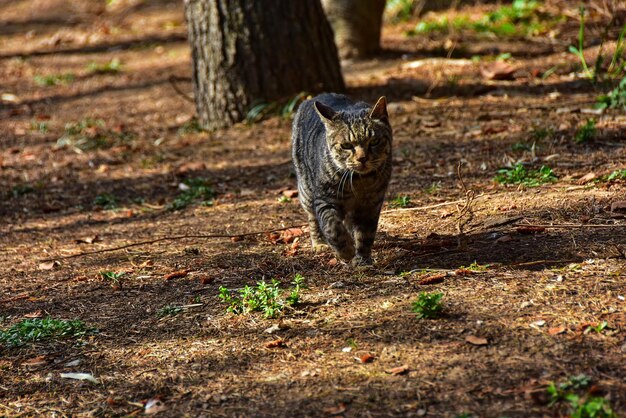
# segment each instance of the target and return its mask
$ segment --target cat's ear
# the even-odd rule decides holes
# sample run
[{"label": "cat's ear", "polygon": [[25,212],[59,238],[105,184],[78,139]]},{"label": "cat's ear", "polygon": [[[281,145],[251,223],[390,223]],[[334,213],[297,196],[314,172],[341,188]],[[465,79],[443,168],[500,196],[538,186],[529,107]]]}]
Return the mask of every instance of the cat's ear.
[{"label": "cat's ear", "polygon": [[387,106],[387,102],[385,96],[381,96],[371,110],[369,116],[372,119],[383,120],[387,121],[388,119]]},{"label": "cat's ear", "polygon": [[332,122],[335,117],[338,113],[328,106],[321,103],[315,100],[314,105],[315,108],[323,123]]}]

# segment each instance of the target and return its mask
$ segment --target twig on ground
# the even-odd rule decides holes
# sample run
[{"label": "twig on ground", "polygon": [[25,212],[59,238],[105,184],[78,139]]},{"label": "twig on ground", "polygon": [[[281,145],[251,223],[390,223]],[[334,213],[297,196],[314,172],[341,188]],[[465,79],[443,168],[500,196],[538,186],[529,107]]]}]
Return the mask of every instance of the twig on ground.
[{"label": "twig on ground", "polygon": [[583,228],[626,228],[626,224],[533,224],[521,223],[517,223],[512,226],[519,227],[544,228],[566,229]]},{"label": "twig on ground", "polygon": [[181,81],[178,78],[171,74],[168,80],[172,87],[176,92],[179,95],[184,99],[192,103],[195,103],[194,99],[181,90],[180,89],[176,83],[177,81]]},{"label": "twig on ground", "polygon": [[89,255],[122,250],[122,249],[151,244],[164,241],[172,241],[191,238],[200,239],[234,238],[241,238],[249,236],[259,235],[286,230],[293,228],[300,228],[306,226],[303,224],[281,228],[240,234],[219,234],[197,235],[189,235],[167,236],[149,240],[131,243],[125,245],[86,252],[79,253],[66,256],[54,257],[38,260],[41,262],[45,262],[63,260]]},{"label": "twig on ground", "polygon": [[[415,211],[420,210],[426,210],[441,207],[460,204],[461,203],[466,202],[466,198],[448,202],[444,202],[437,204],[429,205],[418,207],[404,208],[392,209],[386,210],[381,212],[381,214],[385,214],[397,212]],[[479,195],[475,196],[472,198],[475,200],[484,196],[483,194]]]},{"label": "twig on ground", "polygon": [[[464,205],[461,209],[457,207],[458,212],[457,221],[457,230],[459,241],[459,247],[461,247],[461,240],[465,234],[464,235],[463,227],[472,220],[474,215],[473,213],[472,206],[475,196],[475,192],[467,187],[464,181],[461,170],[462,163],[460,160],[457,166],[457,175],[461,186],[465,194]],[[467,218],[463,219],[467,213],[468,216]]]}]

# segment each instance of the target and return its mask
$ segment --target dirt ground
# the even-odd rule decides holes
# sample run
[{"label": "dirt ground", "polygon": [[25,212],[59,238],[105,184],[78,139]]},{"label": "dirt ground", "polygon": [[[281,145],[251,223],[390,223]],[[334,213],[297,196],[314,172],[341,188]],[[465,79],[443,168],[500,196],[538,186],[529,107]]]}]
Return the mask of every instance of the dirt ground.
[{"label": "dirt ground", "polygon": [[[626,219],[612,204],[624,200],[626,181],[600,181],[605,175],[626,168],[626,115],[620,110],[591,114],[596,96],[607,88],[577,77],[578,61],[566,48],[576,42],[578,26],[576,2],[548,2],[548,9],[566,15],[546,36],[504,39],[467,34],[404,35],[417,21],[384,27],[384,53],[376,59],[343,65],[350,96],[370,101],[386,94],[394,133],[394,173],[387,199],[409,196],[407,208],[384,207],[374,251],[376,270],[354,271],[325,254],[312,253],[297,198],[281,198],[281,192],[296,187],[290,160],[290,119],[278,117],[209,134],[193,127],[194,106],[172,88],[171,76],[181,91],[191,94],[189,53],[181,4],[176,1],[105,1],[15,0],[0,3],[0,330],[30,316],[81,320],[100,331],[86,338],[0,349],[0,416],[130,416],[164,409],[157,416],[311,416],[542,417],[568,415],[566,404],[549,405],[546,386],[585,373],[594,385],[580,396],[602,396],[619,416],[626,415]],[[278,319],[228,313],[217,295],[221,285],[232,290],[276,277],[286,287],[297,273],[306,278],[301,304]],[[499,169],[518,162],[552,167],[559,181],[534,188],[497,184],[493,179]],[[211,207],[194,203],[179,210],[170,210],[183,180],[206,177],[217,194]],[[420,292],[443,292],[444,313],[440,319],[418,320],[410,307]],[[589,60],[598,47],[593,41],[610,18],[594,8],[589,22]],[[501,81],[489,76],[496,55],[511,52],[513,71]],[[76,140],[65,124],[88,123],[81,133],[96,146],[83,151],[59,139]],[[580,145],[573,141],[577,128],[593,117],[597,120],[595,138]],[[295,243],[276,242],[285,232],[269,232],[292,226],[301,234]],[[41,77],[72,73],[74,79],[40,87]],[[91,373],[99,383],[61,378],[67,372]],[[120,71],[95,70],[89,65],[110,63],[115,58],[121,63]],[[178,315],[158,317],[167,304],[184,307]],[[104,280],[102,271],[123,273],[120,284]],[[494,4],[469,8],[474,14],[494,9]],[[161,238],[165,239],[112,251],[104,250]],[[103,208],[102,196],[114,197],[117,203]],[[607,321],[601,333],[587,329]],[[230,238],[197,236],[251,234]],[[487,268],[465,269],[474,262]]]}]

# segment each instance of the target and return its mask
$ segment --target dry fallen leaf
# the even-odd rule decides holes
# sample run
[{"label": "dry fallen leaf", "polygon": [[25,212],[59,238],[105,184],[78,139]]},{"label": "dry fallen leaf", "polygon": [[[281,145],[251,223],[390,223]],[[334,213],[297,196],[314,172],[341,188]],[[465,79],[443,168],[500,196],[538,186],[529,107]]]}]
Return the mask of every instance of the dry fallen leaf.
[{"label": "dry fallen leaf", "polygon": [[43,365],[47,363],[45,356],[41,355],[29,359],[21,363],[23,365],[21,366],[30,367],[35,367]]},{"label": "dry fallen leaf", "polygon": [[521,234],[532,234],[537,233],[544,232],[546,228],[538,226],[520,226],[516,228],[516,231]]},{"label": "dry fallen leaf", "polygon": [[31,312],[24,315],[25,318],[41,318],[43,317],[43,313],[41,310],[38,310]]},{"label": "dry fallen leaf", "polygon": [[296,238],[290,247],[284,251],[283,250],[283,255],[288,257],[292,257],[296,255],[297,255],[299,247],[300,247],[299,238]]},{"label": "dry fallen leaf", "polygon": [[144,408],[144,413],[148,415],[152,415],[166,410],[167,408],[164,403],[160,399],[156,398],[152,398],[147,401]]},{"label": "dry fallen leaf", "polygon": [[101,240],[98,235],[94,235],[93,237],[88,237],[76,239],[75,242],[81,244],[79,243],[93,244],[93,243],[101,241]]},{"label": "dry fallen leaf", "polygon": [[444,281],[446,276],[446,274],[445,273],[441,273],[439,274],[431,275],[424,278],[418,281],[419,286],[420,285],[427,285],[440,283]]},{"label": "dry fallen leaf", "polygon": [[560,334],[565,333],[567,329],[565,327],[561,326],[559,327],[555,327],[548,329],[548,334],[551,335],[556,335]]},{"label": "dry fallen leaf", "polygon": [[375,358],[376,357],[371,354],[367,353],[362,355],[358,358],[361,363],[368,363],[372,362]]},{"label": "dry fallen leaf", "polygon": [[282,195],[288,198],[294,198],[298,196],[298,190],[296,189],[287,189],[289,190],[284,190],[282,193]]},{"label": "dry fallen leaf", "polygon": [[346,410],[347,408],[346,404],[342,402],[337,405],[338,406],[331,407],[324,409],[324,412],[328,414],[333,416],[342,414],[347,411]]},{"label": "dry fallen leaf", "polygon": [[215,279],[214,277],[204,276],[200,276],[200,278],[199,279],[201,284],[208,284],[212,283]]},{"label": "dry fallen leaf", "polygon": [[39,270],[51,270],[58,266],[60,266],[60,263],[57,261],[51,261],[49,262],[43,262],[38,265]]},{"label": "dry fallen leaf", "polygon": [[88,373],[60,373],[60,377],[63,378],[73,379],[78,380],[85,380],[94,383],[99,383],[98,381],[92,374]]},{"label": "dry fallen leaf", "polygon": [[626,201],[616,201],[611,203],[611,212],[626,212]]},{"label": "dry fallen leaf", "polygon": [[171,280],[177,278],[181,278],[187,276],[188,272],[185,270],[179,270],[181,271],[176,271],[168,274],[164,276],[165,280]]},{"label": "dry fallen leaf", "polygon": [[577,184],[582,185],[587,183],[595,179],[598,176],[593,172],[589,172],[589,173],[583,176],[579,179],[577,180]]},{"label": "dry fallen leaf", "polygon": [[474,336],[475,335],[470,335],[465,338],[465,341],[473,345],[481,346],[486,345],[488,344],[488,340],[486,338]]},{"label": "dry fallen leaf", "polygon": [[513,79],[513,75],[517,69],[516,67],[512,65],[502,61],[498,61],[486,66],[481,68],[481,75],[485,78],[489,80],[502,80]]},{"label": "dry fallen leaf", "polygon": [[394,375],[400,375],[405,373],[409,371],[409,369],[408,365],[404,365],[396,367],[387,370],[384,372]]},{"label": "dry fallen leaf", "polygon": [[265,344],[265,347],[268,348],[281,348],[286,347],[286,344],[284,340],[280,339],[276,339]]}]

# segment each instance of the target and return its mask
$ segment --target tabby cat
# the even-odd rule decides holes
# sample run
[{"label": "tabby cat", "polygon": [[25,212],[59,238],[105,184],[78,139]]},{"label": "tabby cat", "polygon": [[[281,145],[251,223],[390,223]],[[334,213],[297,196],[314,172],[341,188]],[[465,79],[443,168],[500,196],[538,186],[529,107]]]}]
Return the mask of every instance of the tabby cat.
[{"label": "tabby cat", "polygon": [[372,265],[371,251],[374,240],[381,208],[391,173],[392,131],[388,118],[385,97],[381,97],[373,107],[363,102],[355,102],[343,95],[327,93],[306,101],[300,106],[293,123],[292,152],[297,178],[300,203],[308,215],[312,244],[315,251],[324,249],[326,243],[332,248],[340,259],[347,262],[351,260],[353,265]]}]

